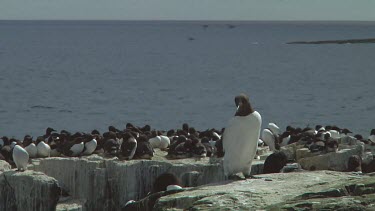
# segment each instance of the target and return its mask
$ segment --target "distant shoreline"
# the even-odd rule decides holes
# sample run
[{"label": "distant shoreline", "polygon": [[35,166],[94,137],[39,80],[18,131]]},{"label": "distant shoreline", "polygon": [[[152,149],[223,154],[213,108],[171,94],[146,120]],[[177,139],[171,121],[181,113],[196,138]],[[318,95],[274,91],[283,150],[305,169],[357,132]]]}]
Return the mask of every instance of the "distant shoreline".
[{"label": "distant shoreline", "polygon": [[299,24],[297,25],[312,24],[326,25],[335,24],[352,24],[375,25],[375,21],[361,21],[343,20],[335,21],[313,20],[0,20],[0,24],[9,23],[52,23],[50,22],[59,23],[110,23],[108,24],[115,23],[156,23],[161,24],[179,23],[202,24],[276,24]]},{"label": "distant shoreline", "polygon": [[289,42],[286,44],[352,44],[375,43],[375,38],[368,38],[366,39],[355,39],[337,40],[332,40],[314,41],[303,41]]}]

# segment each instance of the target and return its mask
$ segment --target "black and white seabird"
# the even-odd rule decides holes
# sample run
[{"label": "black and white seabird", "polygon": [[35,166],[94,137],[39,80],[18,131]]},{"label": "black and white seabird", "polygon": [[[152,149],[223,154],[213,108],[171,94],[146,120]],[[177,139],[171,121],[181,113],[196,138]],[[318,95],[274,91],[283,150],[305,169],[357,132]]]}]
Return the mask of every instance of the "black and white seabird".
[{"label": "black and white seabird", "polygon": [[130,132],[126,132],[123,136],[123,142],[121,146],[121,151],[122,157],[123,155],[125,159],[130,160],[134,157],[137,147],[137,141]]},{"label": "black and white seabird", "polygon": [[237,111],[234,117],[229,121],[228,125],[225,129],[223,136],[224,160],[224,172],[227,177],[237,173],[243,173],[245,177],[249,177],[251,172],[251,165],[254,158],[256,154],[260,132],[261,122],[261,115],[251,107],[248,96],[242,94],[235,97],[235,103],[237,107]]},{"label": "black and white seabird", "polygon": [[32,139],[33,138],[29,135],[26,135],[24,138],[23,143],[22,143],[24,147],[24,148],[28,153],[30,158],[36,158],[37,156],[37,151],[38,151],[36,146]]},{"label": "black and white seabird", "polygon": [[97,146],[97,141],[93,136],[93,135],[88,134],[84,139],[84,148],[82,154],[85,155],[90,155],[96,150]]},{"label": "black and white seabird", "polygon": [[45,157],[49,157],[50,155],[50,153],[51,149],[49,145],[45,143],[45,138],[43,136],[39,136],[36,140],[37,152],[37,156],[40,157],[44,158]]},{"label": "black and white seabird", "polygon": [[27,170],[27,166],[29,158],[29,155],[27,151],[21,146],[17,144],[17,145],[14,146],[12,156],[13,156],[13,160],[16,165],[18,170],[21,171]]}]

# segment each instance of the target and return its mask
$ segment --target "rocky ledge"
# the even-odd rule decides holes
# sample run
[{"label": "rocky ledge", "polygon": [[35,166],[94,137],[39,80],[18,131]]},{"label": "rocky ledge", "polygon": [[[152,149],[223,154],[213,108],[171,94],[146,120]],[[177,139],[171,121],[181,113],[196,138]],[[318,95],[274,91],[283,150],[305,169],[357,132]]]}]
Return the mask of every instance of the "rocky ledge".
[{"label": "rocky ledge", "polygon": [[[363,175],[352,173],[348,173],[329,171],[306,171],[302,172],[270,174],[262,175],[253,179],[237,181],[228,181],[187,189],[182,192],[161,196],[155,203],[150,205],[147,210],[209,210],[319,210],[375,210],[375,176],[371,175]],[[142,210],[146,210],[143,206]]]},{"label": "rocky ledge", "polygon": [[[165,158],[166,152],[157,149],[153,160],[120,160],[115,157],[104,157],[96,154],[82,157],[55,157],[39,159],[33,159],[26,172],[16,172],[5,162],[0,164],[0,210],[56,210],[60,211],[91,210],[119,210],[130,200],[141,200],[151,191],[153,183],[158,176],[166,172],[174,173],[181,180],[183,187],[194,187],[211,183],[216,183],[224,180],[221,158],[193,158],[170,160]],[[262,172],[263,161],[258,161],[253,162],[252,173],[257,174]]]},{"label": "rocky ledge", "polygon": [[[259,148],[259,154],[262,160],[253,160],[252,173],[257,179],[252,179],[236,181],[224,181],[222,159],[212,157],[179,159],[175,160],[166,159],[167,152],[156,149],[155,156],[150,160],[121,160],[116,157],[107,157],[97,154],[79,157],[55,157],[39,159],[33,159],[26,172],[15,172],[7,162],[0,162],[0,210],[56,210],[60,211],[91,210],[121,210],[129,200],[138,200],[133,205],[131,210],[177,210],[181,209],[198,210],[215,210],[223,208],[227,210],[278,209],[294,210],[303,209],[335,209],[344,206],[357,206],[361,209],[369,209],[374,208],[375,176],[360,174],[336,172],[346,170],[349,157],[355,155],[365,158],[365,152],[370,153],[371,159],[373,149],[361,143],[352,143],[346,144],[340,142],[340,149],[336,152],[327,153],[311,152],[298,143],[285,146],[280,149],[287,154],[289,160],[293,160],[301,166],[300,172],[257,175],[262,173],[264,161],[270,153],[267,147]],[[181,191],[163,192],[148,195],[156,178],[166,172],[174,173],[186,188]],[[324,170],[322,171],[305,171],[307,170]]]},{"label": "rocky ledge", "polygon": [[0,174],[0,210],[24,210],[47,211],[54,210],[58,202],[60,196],[61,190],[58,184],[57,180],[44,174],[40,172],[30,171],[21,172],[11,171],[6,171]]}]

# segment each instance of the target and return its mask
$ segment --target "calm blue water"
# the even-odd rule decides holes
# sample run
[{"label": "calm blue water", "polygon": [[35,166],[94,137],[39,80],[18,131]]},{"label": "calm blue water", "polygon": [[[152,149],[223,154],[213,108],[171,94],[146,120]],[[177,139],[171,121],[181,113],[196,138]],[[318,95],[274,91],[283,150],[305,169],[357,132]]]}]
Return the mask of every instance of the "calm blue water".
[{"label": "calm blue water", "polygon": [[5,135],[21,138],[26,134],[36,135],[43,134],[47,126],[75,131],[105,130],[110,124],[122,128],[128,121],[138,125],[150,124],[153,128],[162,129],[178,128],[185,122],[200,129],[224,127],[235,111],[233,97],[242,92],[249,94],[252,106],[262,114],[264,128],[269,121],[275,122],[284,129],[288,124],[304,127],[308,124],[336,124],[367,136],[370,130],[375,127],[375,44],[313,45],[288,45],[284,43],[293,41],[370,38],[375,38],[375,23],[311,23],[293,22],[285,23],[269,22],[231,23],[236,26],[232,28],[225,23],[151,22],[24,22],[0,21],[0,136]]}]

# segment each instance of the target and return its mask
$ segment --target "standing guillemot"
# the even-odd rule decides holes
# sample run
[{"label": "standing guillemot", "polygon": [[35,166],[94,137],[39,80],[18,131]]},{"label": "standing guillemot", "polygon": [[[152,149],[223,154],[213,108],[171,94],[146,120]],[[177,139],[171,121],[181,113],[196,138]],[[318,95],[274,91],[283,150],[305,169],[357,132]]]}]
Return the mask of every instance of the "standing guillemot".
[{"label": "standing guillemot", "polygon": [[263,174],[276,173],[280,173],[281,169],[286,165],[288,160],[286,155],[285,153],[281,151],[278,151],[273,153],[267,157],[264,163],[263,172]]},{"label": "standing guillemot", "polygon": [[157,132],[156,131],[152,131],[148,141],[154,149],[156,148],[160,148],[161,141],[161,137],[157,135]]},{"label": "standing guillemot", "polygon": [[0,139],[3,141],[2,144],[0,152],[2,156],[3,156],[5,161],[10,162],[12,159],[11,149],[10,142],[9,138],[6,136],[4,136]]},{"label": "standing guillemot", "polygon": [[50,155],[50,153],[51,149],[49,145],[45,143],[45,138],[43,136],[39,136],[39,138],[38,136],[36,140],[37,152],[37,157],[41,157],[41,158],[45,157],[49,157]]},{"label": "standing guillemot", "polygon": [[118,141],[115,139],[111,138],[106,140],[103,146],[104,152],[108,155],[118,155],[120,149],[120,145]]},{"label": "standing guillemot", "polygon": [[54,128],[48,127],[46,130],[46,132],[43,136],[44,139],[47,144],[49,138],[51,135],[53,131],[57,131],[53,129]]},{"label": "standing guillemot", "polygon": [[121,153],[123,157],[127,160],[131,160],[133,158],[137,148],[137,141],[130,132],[125,132],[123,136],[123,142],[121,146]]},{"label": "standing guillemot", "polygon": [[76,137],[72,140],[70,140],[65,142],[61,144],[62,153],[66,156],[72,157],[79,156],[82,152],[84,148],[83,137]]},{"label": "standing guillemot", "polygon": [[91,155],[96,149],[97,145],[97,141],[94,137],[93,135],[89,134],[87,134],[84,138],[84,148],[82,154],[85,155]]},{"label": "standing guillemot", "polygon": [[277,149],[278,139],[276,135],[270,130],[272,129],[267,128],[262,131],[262,135],[261,137],[262,141],[268,145],[270,150],[271,151],[275,151]]},{"label": "standing guillemot", "polygon": [[27,151],[18,144],[14,146],[12,156],[13,156],[13,160],[16,165],[18,170],[20,171],[24,171],[27,170],[27,166],[29,158],[29,155]]},{"label": "standing guillemot", "polygon": [[369,135],[368,139],[372,144],[375,144],[375,129],[372,129],[370,133],[370,137]]},{"label": "standing guillemot", "polygon": [[228,125],[225,129],[223,136],[224,160],[224,173],[227,178],[232,175],[238,173],[242,172],[245,177],[249,177],[251,172],[251,165],[254,158],[256,154],[260,132],[261,122],[261,115],[256,111],[254,111],[250,104],[249,99],[246,95],[242,94],[235,97],[235,103],[237,107],[237,111],[234,117],[229,121]]},{"label": "standing guillemot", "polygon": [[30,158],[36,158],[37,156],[37,148],[35,144],[30,135],[26,135],[24,138],[23,143],[22,143],[24,147],[24,148],[28,153]]},{"label": "standing guillemot", "polygon": [[148,141],[146,136],[144,135],[142,135],[138,137],[137,142],[137,146],[136,151],[134,157],[134,158],[141,159],[151,159],[154,155],[154,150],[151,145]]}]

